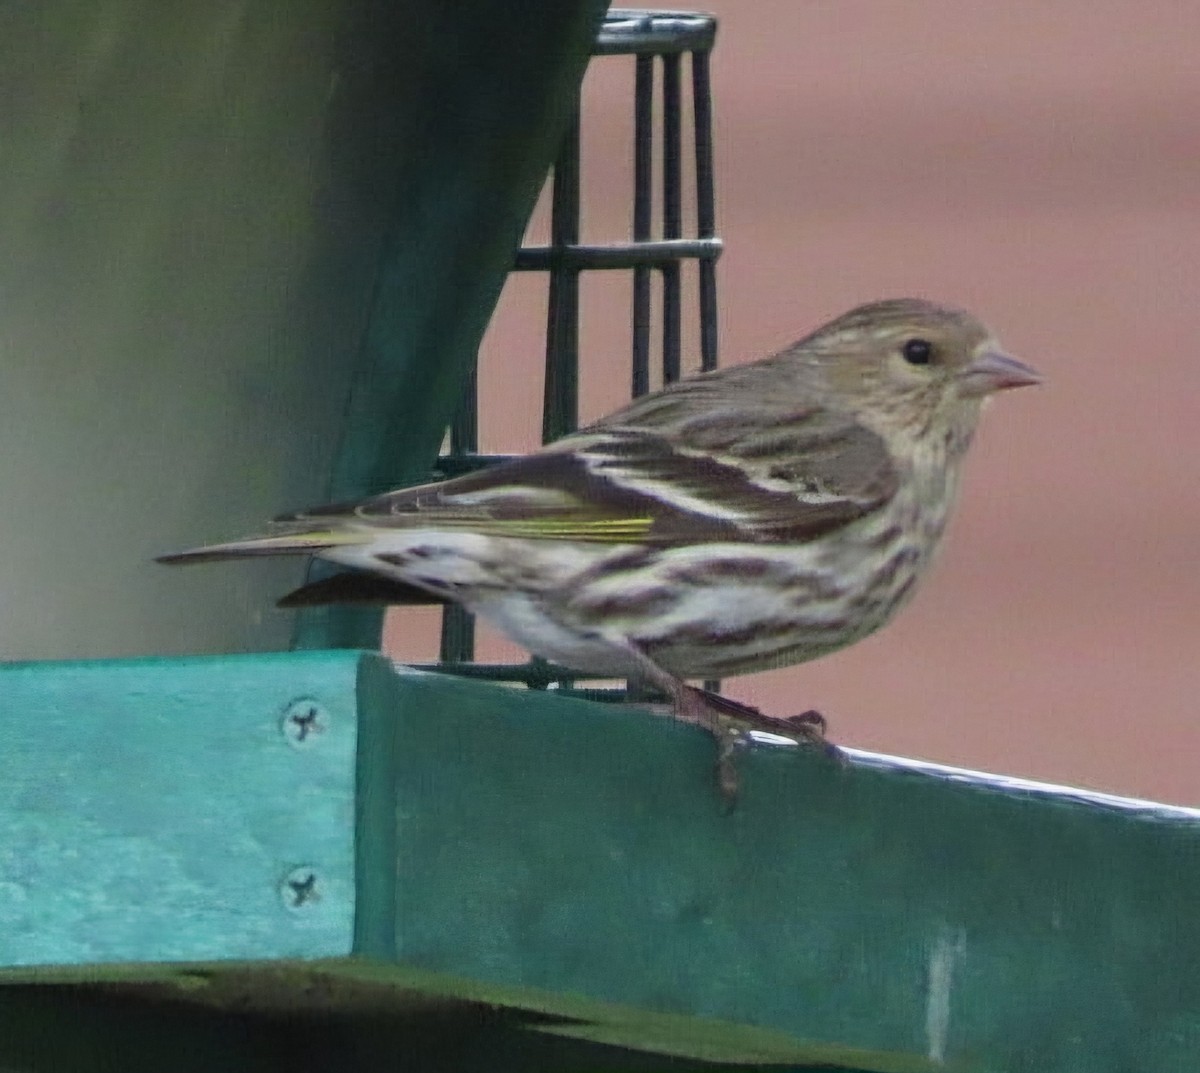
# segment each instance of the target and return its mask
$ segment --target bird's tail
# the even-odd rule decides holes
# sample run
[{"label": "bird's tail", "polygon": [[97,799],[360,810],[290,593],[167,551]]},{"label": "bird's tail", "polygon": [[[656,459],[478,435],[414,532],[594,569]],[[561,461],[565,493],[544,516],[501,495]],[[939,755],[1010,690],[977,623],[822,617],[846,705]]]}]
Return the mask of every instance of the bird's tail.
[{"label": "bird's tail", "polygon": [[256,556],[279,555],[311,555],[333,547],[365,543],[370,539],[368,535],[342,530],[323,529],[252,537],[247,539],[200,547],[157,557],[156,562],[168,564],[200,563]]}]

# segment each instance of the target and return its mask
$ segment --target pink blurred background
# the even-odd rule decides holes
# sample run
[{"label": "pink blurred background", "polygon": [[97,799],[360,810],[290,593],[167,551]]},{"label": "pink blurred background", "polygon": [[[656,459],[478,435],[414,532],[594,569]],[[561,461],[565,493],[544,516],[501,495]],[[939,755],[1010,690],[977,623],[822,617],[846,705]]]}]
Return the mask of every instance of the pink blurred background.
[{"label": "pink blurred background", "polygon": [[[850,650],[805,666],[730,681],[726,692],[780,715],[816,706],[830,717],[832,737],[845,745],[1200,806],[1200,360],[1193,342],[1200,328],[1200,8],[1159,0],[1136,4],[847,0],[721,0],[706,5],[722,19],[713,59],[719,231],[727,246],[719,265],[722,364],[753,360],[863,300],[915,294],[969,307],[987,320],[1010,351],[1042,369],[1046,384],[1000,397],[985,419],[941,562],[910,608],[892,626]],[[545,279],[513,276],[480,356],[483,451],[526,451],[538,440]],[[627,238],[631,203],[631,59],[596,60],[585,86],[584,239],[601,241]],[[629,379],[628,274],[584,277],[582,420],[596,417],[625,401]],[[402,659],[430,659],[436,651],[436,616],[410,611],[389,620],[388,648]],[[485,633],[481,658],[511,658],[517,651]],[[544,205],[529,237],[545,240]]]}]

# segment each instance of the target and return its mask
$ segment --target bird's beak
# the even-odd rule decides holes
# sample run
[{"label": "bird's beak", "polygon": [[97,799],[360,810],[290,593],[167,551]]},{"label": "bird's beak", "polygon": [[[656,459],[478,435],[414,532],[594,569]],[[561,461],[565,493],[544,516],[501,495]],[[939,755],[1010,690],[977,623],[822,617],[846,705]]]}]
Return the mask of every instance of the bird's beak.
[{"label": "bird's beak", "polygon": [[1042,377],[1036,370],[998,350],[989,348],[982,351],[958,374],[961,395],[981,397],[1000,390],[1041,383]]}]

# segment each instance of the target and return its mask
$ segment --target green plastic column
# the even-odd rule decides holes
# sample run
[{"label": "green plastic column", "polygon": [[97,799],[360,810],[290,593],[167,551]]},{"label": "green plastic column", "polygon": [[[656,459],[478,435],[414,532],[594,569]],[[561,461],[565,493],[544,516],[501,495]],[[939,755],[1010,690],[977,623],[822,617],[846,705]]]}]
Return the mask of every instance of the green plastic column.
[{"label": "green plastic column", "polygon": [[252,531],[273,514],[415,476],[429,463],[549,160],[604,6],[599,0],[296,0],[292,3],[190,0],[155,6],[123,0],[0,5],[0,84],[5,117],[0,152],[0,492],[0,657],[10,659],[278,649],[290,643],[295,616],[272,610],[275,598],[303,579],[303,559],[170,572],[150,562],[158,553]]}]

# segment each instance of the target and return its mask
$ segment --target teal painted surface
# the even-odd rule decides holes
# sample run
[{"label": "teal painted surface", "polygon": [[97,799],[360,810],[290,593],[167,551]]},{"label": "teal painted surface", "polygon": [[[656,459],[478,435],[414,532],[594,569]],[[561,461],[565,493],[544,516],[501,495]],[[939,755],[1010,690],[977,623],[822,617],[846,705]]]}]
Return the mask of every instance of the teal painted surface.
[{"label": "teal painted surface", "polygon": [[[637,711],[408,671],[370,653],[314,652],[268,656],[3,666],[0,678],[0,958],[8,987],[90,981],[101,991],[56,999],[0,988],[0,1029],[21,1008],[60,1018],[72,1001],[161,1000],[211,1004],[229,1024],[281,1010],[342,1017],[348,1046],[373,1031],[362,1016],[427,1009],[449,999],[527,1011],[539,1031],[700,1059],[827,1063],[892,1073],[941,1068],[992,1073],[1154,1073],[1194,1069],[1200,1041],[1200,934],[1193,905],[1200,880],[1200,814],[916,768],[886,759],[855,757],[847,768],[790,748],[759,746],[741,756],[743,794],[734,814],[724,814],[712,782],[712,746],[700,732]],[[285,710],[300,697],[324,709],[324,730],[297,744],[280,729]],[[284,906],[280,882],[302,867],[318,873],[318,897],[299,909]]]},{"label": "teal painted surface", "polygon": [[[352,498],[427,479],[449,423],[459,405],[483,335],[546,174],[560,144],[607,2],[601,0],[475,0],[467,8],[440,0],[411,0],[402,7],[405,33],[395,36],[389,61],[400,73],[394,107],[396,137],[404,159],[390,196],[396,214],[387,234],[330,493],[332,499]],[[307,610],[299,618],[295,642],[301,647],[377,646],[382,611],[342,607]]]},{"label": "teal painted surface", "polygon": [[[404,964],[785,1031],[805,1040],[944,1061],[952,1068],[1096,1073],[1193,1068],[1200,1049],[1200,931],[1194,893],[1200,883],[1200,816],[1181,810],[1137,809],[858,762],[844,768],[791,749],[761,747],[741,757],[744,793],[734,814],[725,817],[712,786],[712,745],[692,728],[583,702],[415,675],[399,677],[371,663],[363,741],[370,749],[378,712],[399,713],[400,728],[390,741],[396,822],[394,956]],[[384,857],[359,867],[388,868]]]},{"label": "teal painted surface", "polygon": [[[4,665],[0,672],[0,965],[331,956],[350,950],[354,914],[353,817],[357,654],[313,653],[241,657]],[[327,713],[326,729],[292,745],[280,727],[285,708],[297,698],[313,698]],[[299,909],[285,908],[279,886],[293,869],[309,866],[319,874],[320,897]]]}]

